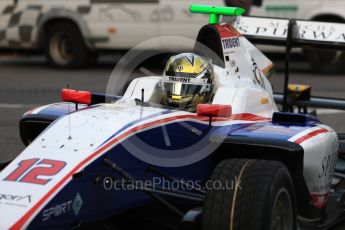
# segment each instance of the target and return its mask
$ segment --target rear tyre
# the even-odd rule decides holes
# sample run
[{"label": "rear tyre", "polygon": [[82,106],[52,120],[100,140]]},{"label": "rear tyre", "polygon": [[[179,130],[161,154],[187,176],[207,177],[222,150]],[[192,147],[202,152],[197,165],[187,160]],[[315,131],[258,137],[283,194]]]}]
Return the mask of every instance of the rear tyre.
[{"label": "rear tyre", "polygon": [[[216,168],[211,178],[210,182],[217,184],[217,189],[208,189],[204,205],[202,221],[202,230],[208,230],[214,229],[221,230],[293,230],[297,228],[296,221],[296,202],[293,183],[288,170],[282,163],[274,161],[260,160],[231,159],[221,162]],[[219,189],[220,182],[227,189]]]},{"label": "rear tyre", "polygon": [[75,68],[82,67],[86,65],[94,64],[97,59],[97,54],[88,50],[81,33],[78,27],[70,23],[62,22],[64,23],[59,23],[49,26],[46,31],[45,48],[46,55],[50,64],[56,67],[69,68]]}]

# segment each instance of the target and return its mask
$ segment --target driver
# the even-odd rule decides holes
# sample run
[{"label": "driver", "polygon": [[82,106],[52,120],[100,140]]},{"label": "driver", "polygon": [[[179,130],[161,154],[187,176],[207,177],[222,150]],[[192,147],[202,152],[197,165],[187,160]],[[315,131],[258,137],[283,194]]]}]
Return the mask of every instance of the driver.
[{"label": "driver", "polygon": [[197,104],[210,102],[213,96],[213,88],[214,70],[211,61],[198,55],[191,53],[183,53],[178,55],[177,55],[170,58],[165,68],[162,78],[162,89],[163,93],[162,104],[171,107],[192,112],[195,112]]}]

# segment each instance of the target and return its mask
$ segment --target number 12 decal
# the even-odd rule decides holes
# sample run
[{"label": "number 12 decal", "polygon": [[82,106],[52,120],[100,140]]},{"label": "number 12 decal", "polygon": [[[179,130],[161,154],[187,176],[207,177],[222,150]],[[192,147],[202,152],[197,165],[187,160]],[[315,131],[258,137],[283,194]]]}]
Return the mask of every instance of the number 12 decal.
[{"label": "number 12 decal", "polygon": [[[34,159],[30,159],[21,161],[18,165],[17,169],[15,170],[3,180],[8,181],[13,181],[43,185],[47,184],[51,180],[53,176],[57,175],[66,165],[66,162],[46,159],[40,159],[36,158]],[[47,177],[47,179],[38,178],[41,176]]]}]

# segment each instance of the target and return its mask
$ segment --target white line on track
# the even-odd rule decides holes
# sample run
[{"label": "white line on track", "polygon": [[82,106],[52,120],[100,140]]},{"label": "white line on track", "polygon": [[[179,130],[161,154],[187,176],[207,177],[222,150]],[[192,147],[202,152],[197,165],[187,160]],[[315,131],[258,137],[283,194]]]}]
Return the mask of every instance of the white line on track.
[{"label": "white line on track", "polygon": [[345,114],[345,111],[344,110],[340,110],[326,109],[317,109],[317,115],[332,115],[341,114]]}]

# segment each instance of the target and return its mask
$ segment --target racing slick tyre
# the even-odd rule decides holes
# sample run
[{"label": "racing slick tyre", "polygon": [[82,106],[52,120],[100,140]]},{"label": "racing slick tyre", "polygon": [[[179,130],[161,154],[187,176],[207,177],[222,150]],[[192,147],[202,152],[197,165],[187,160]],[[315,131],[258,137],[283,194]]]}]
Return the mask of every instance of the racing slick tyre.
[{"label": "racing slick tyre", "polygon": [[48,27],[46,31],[45,42],[45,50],[48,61],[52,66],[64,68],[76,68],[96,63],[97,58],[97,54],[90,51],[87,47],[85,43],[82,35],[78,27],[70,23],[64,22],[60,22],[52,25]]},{"label": "racing slick tyre", "polygon": [[[281,163],[276,161],[239,159],[224,160],[218,164],[211,177],[210,182],[215,185],[211,189],[207,185],[207,192],[203,210],[202,223],[202,230],[210,230],[212,229],[223,230],[291,230],[297,228],[296,217],[296,201],[293,182],[287,168]],[[223,186],[219,188],[220,183]]]}]

